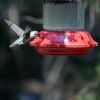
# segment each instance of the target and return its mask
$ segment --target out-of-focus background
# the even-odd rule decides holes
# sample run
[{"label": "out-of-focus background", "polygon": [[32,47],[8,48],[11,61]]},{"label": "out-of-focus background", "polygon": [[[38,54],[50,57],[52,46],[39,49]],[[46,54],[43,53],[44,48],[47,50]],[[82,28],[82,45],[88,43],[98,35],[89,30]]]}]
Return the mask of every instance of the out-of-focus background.
[{"label": "out-of-focus background", "polygon": [[[100,100],[100,55],[99,50],[100,52],[100,47],[94,48],[89,55],[85,56],[73,56],[75,57],[69,56],[43,56],[39,54],[31,47],[29,45],[17,46],[13,48],[9,48],[9,44],[14,40],[19,37],[11,30],[9,28],[1,19],[0,22],[0,100],[54,100]],[[42,12],[43,14],[42,7],[42,0],[0,0],[0,16],[10,20],[24,29],[28,26],[32,28],[32,30],[36,30],[41,31],[42,29],[42,17],[43,19]],[[90,32],[92,36],[96,41],[100,43],[100,0],[84,0],[85,18],[85,29]]]}]

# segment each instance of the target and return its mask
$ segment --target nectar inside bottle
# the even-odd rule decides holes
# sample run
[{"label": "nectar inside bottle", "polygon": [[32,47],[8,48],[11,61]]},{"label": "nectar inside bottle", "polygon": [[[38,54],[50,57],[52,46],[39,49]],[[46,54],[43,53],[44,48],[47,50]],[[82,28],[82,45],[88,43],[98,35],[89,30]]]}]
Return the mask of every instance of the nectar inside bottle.
[{"label": "nectar inside bottle", "polygon": [[49,30],[68,30],[66,29],[71,30],[77,30],[84,29],[84,17],[83,4],[81,0],[44,0],[43,7],[43,28]]}]

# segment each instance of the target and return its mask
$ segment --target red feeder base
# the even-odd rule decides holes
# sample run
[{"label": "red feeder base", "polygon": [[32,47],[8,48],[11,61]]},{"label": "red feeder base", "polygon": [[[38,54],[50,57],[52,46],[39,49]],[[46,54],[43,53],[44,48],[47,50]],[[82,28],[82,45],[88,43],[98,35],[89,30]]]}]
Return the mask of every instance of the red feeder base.
[{"label": "red feeder base", "polygon": [[94,41],[89,33],[85,31],[41,31],[39,35],[40,36],[38,36],[32,41],[30,43],[31,46],[35,47],[38,52],[42,54],[51,55],[84,55],[89,54],[89,53],[93,47],[98,46],[98,43]]}]

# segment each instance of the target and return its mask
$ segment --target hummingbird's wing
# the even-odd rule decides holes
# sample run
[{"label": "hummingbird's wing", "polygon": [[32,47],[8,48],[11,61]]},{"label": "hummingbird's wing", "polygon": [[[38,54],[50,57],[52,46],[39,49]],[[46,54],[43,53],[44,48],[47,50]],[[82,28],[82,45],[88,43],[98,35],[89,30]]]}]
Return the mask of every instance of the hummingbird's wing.
[{"label": "hummingbird's wing", "polygon": [[[31,31],[31,29],[30,28],[26,28],[25,32],[24,30],[20,28],[16,25],[10,21],[5,19],[4,20],[10,27],[11,28],[16,32],[19,37],[16,41],[12,43],[9,47],[13,47],[17,45],[21,45],[27,43],[29,39],[30,41],[31,39],[36,37],[38,35],[38,31]],[[24,39],[27,38],[27,34],[28,35],[28,39]],[[30,34],[28,34],[28,33],[29,33]],[[25,40],[25,41],[24,42],[24,40]]]},{"label": "hummingbird's wing", "polygon": [[19,37],[15,42],[13,42],[9,47],[11,48],[17,45],[21,45],[24,44],[23,39],[24,41],[24,36]]},{"label": "hummingbird's wing", "polygon": [[16,25],[10,21],[5,19],[4,20],[10,27],[10,28],[14,29],[12,30],[16,32],[18,36],[23,36],[25,32],[24,30],[20,28]]}]

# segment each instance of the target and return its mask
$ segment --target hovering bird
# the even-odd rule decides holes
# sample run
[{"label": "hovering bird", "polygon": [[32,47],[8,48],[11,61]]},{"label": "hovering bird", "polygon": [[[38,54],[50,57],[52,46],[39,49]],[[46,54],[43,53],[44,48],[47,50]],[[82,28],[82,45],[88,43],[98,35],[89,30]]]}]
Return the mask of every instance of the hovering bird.
[{"label": "hovering bird", "polygon": [[16,41],[15,41],[9,46],[10,48],[15,46],[18,45],[22,45],[28,42],[36,37],[39,33],[38,31],[31,31],[31,29],[29,27],[24,30],[19,27],[10,21],[5,19],[4,20],[9,26],[12,30],[16,32],[19,37]]}]

